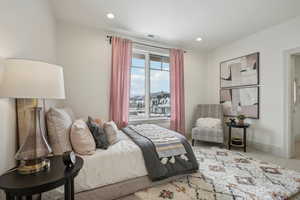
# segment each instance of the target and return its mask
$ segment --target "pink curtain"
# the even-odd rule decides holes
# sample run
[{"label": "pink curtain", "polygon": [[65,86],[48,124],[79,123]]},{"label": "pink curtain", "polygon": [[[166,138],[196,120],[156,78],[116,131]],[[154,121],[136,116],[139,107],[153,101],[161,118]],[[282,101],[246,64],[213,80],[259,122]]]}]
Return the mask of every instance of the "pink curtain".
[{"label": "pink curtain", "polygon": [[132,42],[129,40],[116,37],[112,37],[112,60],[111,73],[110,96],[110,101],[109,118],[115,122],[119,128],[126,126],[128,123],[129,95],[130,80],[129,77],[129,71],[131,63],[132,51]]},{"label": "pink curtain", "polygon": [[176,131],[180,133],[185,134],[185,113],[184,92],[184,53],[182,50],[176,49],[171,49],[170,52],[170,69],[171,91],[171,123],[170,125],[172,130]]}]

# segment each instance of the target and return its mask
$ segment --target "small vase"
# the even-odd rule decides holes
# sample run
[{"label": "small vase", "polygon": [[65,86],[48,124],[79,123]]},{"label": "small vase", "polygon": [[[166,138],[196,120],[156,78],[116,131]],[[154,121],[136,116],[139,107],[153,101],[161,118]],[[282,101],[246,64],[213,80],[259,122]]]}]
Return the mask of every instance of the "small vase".
[{"label": "small vase", "polygon": [[244,120],[239,120],[238,123],[240,125],[244,125]]}]

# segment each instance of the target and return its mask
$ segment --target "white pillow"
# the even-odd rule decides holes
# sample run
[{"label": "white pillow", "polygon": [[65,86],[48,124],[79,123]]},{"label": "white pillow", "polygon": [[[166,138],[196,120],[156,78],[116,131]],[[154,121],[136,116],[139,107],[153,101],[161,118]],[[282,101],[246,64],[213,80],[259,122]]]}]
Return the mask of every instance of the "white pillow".
[{"label": "white pillow", "polygon": [[216,118],[199,118],[196,122],[196,126],[198,127],[207,128],[221,128],[221,120]]},{"label": "white pillow", "polygon": [[75,152],[82,155],[90,155],[94,154],[96,149],[96,145],[92,135],[85,121],[81,119],[79,119],[74,122],[71,128],[70,139],[72,146]]},{"label": "white pillow", "polygon": [[114,144],[118,142],[118,137],[117,135],[119,130],[115,123],[116,122],[111,121],[110,122],[106,122],[103,127],[106,135],[108,139],[108,141],[110,145]]},{"label": "white pillow", "polygon": [[72,149],[70,142],[69,133],[70,135],[70,129],[72,125],[72,120],[71,116],[67,113],[65,109],[51,108],[50,109],[47,113],[47,124],[49,141],[54,154],[55,155],[60,155],[67,151],[71,151]]}]

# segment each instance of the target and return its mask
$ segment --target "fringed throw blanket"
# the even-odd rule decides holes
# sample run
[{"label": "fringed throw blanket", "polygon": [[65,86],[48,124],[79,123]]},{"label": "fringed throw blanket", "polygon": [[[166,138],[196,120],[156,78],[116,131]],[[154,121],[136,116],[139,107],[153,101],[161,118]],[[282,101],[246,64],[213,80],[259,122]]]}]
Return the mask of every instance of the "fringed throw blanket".
[{"label": "fringed throw blanket", "polygon": [[143,125],[129,126],[129,128],[130,128],[137,132],[141,135],[151,140],[155,147],[158,155],[161,160],[162,164],[166,164],[168,161],[172,163],[175,163],[175,157],[173,156],[181,156],[182,159],[188,160],[189,159],[185,156],[186,152],[186,151],[180,139],[174,135],[174,132],[164,128],[155,125],[149,124],[141,124]]},{"label": "fringed throw blanket", "polygon": [[195,172],[198,168],[198,164],[192,149],[189,143],[184,136],[176,132],[160,127],[156,125],[141,125],[137,126],[127,126],[121,130],[138,145],[142,151],[149,178],[153,181],[160,180],[172,176],[187,173]]}]

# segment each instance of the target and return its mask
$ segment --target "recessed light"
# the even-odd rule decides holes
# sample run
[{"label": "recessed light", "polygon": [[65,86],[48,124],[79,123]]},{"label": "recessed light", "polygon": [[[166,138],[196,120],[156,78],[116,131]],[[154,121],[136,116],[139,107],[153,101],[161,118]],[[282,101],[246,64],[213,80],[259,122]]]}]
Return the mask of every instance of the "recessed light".
[{"label": "recessed light", "polygon": [[114,17],[115,17],[113,13],[109,13],[106,15],[108,19],[114,19]]},{"label": "recessed light", "polygon": [[199,42],[203,40],[202,39],[201,37],[197,37],[199,38],[195,38],[197,39],[195,40]]}]

